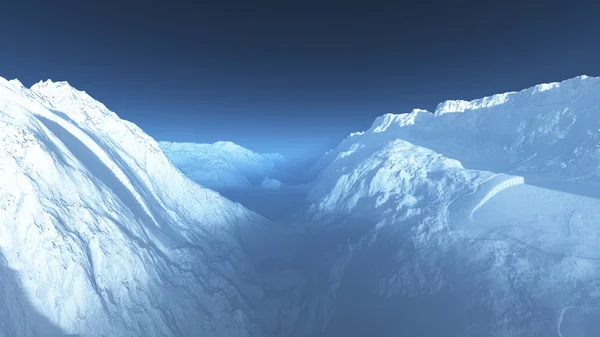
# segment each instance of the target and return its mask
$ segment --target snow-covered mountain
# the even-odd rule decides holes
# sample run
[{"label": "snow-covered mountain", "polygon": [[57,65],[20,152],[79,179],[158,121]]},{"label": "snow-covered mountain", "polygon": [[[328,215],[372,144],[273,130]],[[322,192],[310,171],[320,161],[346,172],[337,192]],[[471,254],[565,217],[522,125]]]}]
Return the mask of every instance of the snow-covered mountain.
[{"label": "snow-covered mountain", "polygon": [[264,178],[275,173],[277,168],[285,163],[284,157],[279,154],[264,154],[256,153],[231,142],[221,141],[211,144],[159,142],[159,146],[171,161],[184,173],[193,180],[204,186],[217,190],[236,189],[242,189],[260,185]]},{"label": "snow-covered mountain", "polygon": [[319,162],[314,171],[319,173],[309,196],[312,218],[323,229],[313,228],[315,235],[329,233],[341,243],[325,249],[333,262],[330,280],[337,280],[330,289],[336,293],[333,315],[322,336],[397,336],[399,332],[412,336],[545,336],[571,337],[596,336],[600,330],[600,233],[600,195],[596,187],[600,176],[600,79],[582,76],[564,82],[538,85],[522,91],[496,95],[473,101],[448,101],[440,104],[434,113],[418,109],[406,114],[387,114],[377,119],[369,130],[352,134]]},{"label": "snow-covered mountain", "polygon": [[[65,82],[39,82],[29,89],[16,80],[0,79],[0,234],[0,336],[60,336],[70,334],[88,336],[270,336],[281,323],[270,314],[279,311],[278,304],[266,296],[270,284],[262,286],[252,267],[262,254],[261,232],[268,238],[271,226],[265,219],[191,181],[172,165],[154,140],[133,124],[123,120],[84,92],[78,91]],[[277,289],[285,289],[286,285],[277,284]]]},{"label": "snow-covered mountain", "polygon": [[[422,110],[379,117],[368,131],[351,134],[315,165],[316,180],[310,184],[307,215],[278,226],[186,178],[165,156],[158,144],[134,125],[119,118],[100,103],[64,82],[41,82],[28,89],[17,81],[0,80],[0,303],[0,336],[278,336],[299,337],[426,336],[595,337],[600,329],[600,226],[595,222],[600,216],[600,142],[600,78],[581,77],[472,101],[444,101],[433,113]],[[287,212],[298,209],[275,203],[297,201],[304,189],[292,193],[266,172],[279,158],[239,157],[244,151],[228,143],[207,146],[205,168],[235,176],[223,180],[262,186],[271,196],[249,194],[258,206]],[[181,145],[181,158],[187,157],[193,145]],[[254,182],[247,172],[261,172]]]}]

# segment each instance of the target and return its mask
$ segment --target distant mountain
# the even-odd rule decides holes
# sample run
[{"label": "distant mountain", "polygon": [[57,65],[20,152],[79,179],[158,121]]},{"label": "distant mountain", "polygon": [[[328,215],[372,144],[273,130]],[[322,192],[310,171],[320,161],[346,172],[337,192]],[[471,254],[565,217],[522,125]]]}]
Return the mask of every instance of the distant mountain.
[{"label": "distant mountain", "polygon": [[262,154],[256,153],[231,142],[222,141],[212,144],[159,142],[159,145],[170,160],[184,173],[193,180],[204,186],[218,190],[235,189],[242,189],[252,187],[260,187],[263,180],[268,176],[276,172],[277,168],[285,163],[284,157],[279,154]]}]

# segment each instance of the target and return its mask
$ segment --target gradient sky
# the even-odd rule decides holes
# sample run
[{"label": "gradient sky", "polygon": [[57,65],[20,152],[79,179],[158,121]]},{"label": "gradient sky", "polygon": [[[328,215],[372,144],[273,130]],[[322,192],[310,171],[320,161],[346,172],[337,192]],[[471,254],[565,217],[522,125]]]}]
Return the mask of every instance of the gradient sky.
[{"label": "gradient sky", "polygon": [[600,76],[600,6],[593,1],[426,1],[378,3],[374,1],[352,2],[305,1],[301,2],[211,1],[23,1],[2,1],[0,8],[0,76],[19,79],[28,86],[42,79],[65,80],[101,101],[123,118],[134,122],[157,140],[204,142],[230,140],[256,151],[275,151],[289,156],[326,151],[351,132],[368,128],[375,117],[387,112],[407,112],[414,108],[434,109],[438,102],[448,99],[473,99],[496,93],[521,89],[543,82],[557,81],[583,74]]}]

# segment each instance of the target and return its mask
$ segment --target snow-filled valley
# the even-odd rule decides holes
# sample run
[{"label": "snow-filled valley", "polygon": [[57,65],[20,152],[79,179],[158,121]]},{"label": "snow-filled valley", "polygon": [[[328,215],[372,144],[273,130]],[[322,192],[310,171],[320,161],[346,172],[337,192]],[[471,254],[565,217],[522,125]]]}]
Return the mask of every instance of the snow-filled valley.
[{"label": "snow-filled valley", "polygon": [[278,167],[286,161],[279,155],[260,155],[226,141],[214,144],[158,143],[132,123],[122,120],[97,100],[63,82],[41,82],[28,89],[16,80],[0,82],[0,336],[350,336],[527,336],[586,337],[600,334],[600,136],[600,78],[581,77],[470,101],[446,101],[433,112],[423,110],[380,116],[368,130],[351,134],[314,164],[308,185],[289,185],[277,178]]}]

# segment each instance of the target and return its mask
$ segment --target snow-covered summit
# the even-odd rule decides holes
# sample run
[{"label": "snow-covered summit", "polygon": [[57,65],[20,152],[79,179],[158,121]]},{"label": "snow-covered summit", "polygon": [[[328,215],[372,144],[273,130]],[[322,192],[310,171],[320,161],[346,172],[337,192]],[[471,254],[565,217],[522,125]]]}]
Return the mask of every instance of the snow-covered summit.
[{"label": "snow-covered summit", "polygon": [[193,180],[204,186],[219,190],[246,188],[259,185],[265,177],[271,175],[286,162],[281,154],[267,153],[263,154],[257,153],[229,141],[220,141],[212,144],[166,142],[159,142],[160,146],[169,159],[184,173]]},{"label": "snow-covered summit", "polygon": [[[252,167],[263,174],[282,158],[256,154],[227,141],[214,144],[160,144],[173,151],[168,160],[157,143],[135,125],[120,119],[93,98],[63,82],[44,81],[27,90],[20,82],[0,79],[0,295],[4,315],[0,315],[0,337],[78,334],[85,336],[395,336],[402,330],[413,336],[533,336],[580,337],[594,335],[600,328],[600,295],[599,238],[600,198],[596,184],[600,179],[600,79],[583,77],[476,100],[444,102],[435,113],[417,109],[407,114],[389,114],[379,117],[368,130],[351,134],[319,161],[317,178],[310,186],[308,222],[314,226],[270,226],[263,218],[188,179],[171,162],[191,155],[190,164],[198,164],[197,153],[203,152],[201,166],[223,174],[231,171],[243,183],[250,180],[238,167]],[[255,181],[279,200],[286,189],[268,173]]]},{"label": "snow-covered summit", "polygon": [[0,336],[6,337],[57,334],[80,334],[84,336],[253,336],[270,334],[251,308],[251,302],[261,297],[260,291],[250,287],[241,287],[243,277],[251,273],[240,239],[247,245],[251,242],[251,233],[261,231],[266,222],[263,218],[191,181],[172,165],[154,140],[133,124],[122,120],[88,95],[73,88],[65,82],[41,82],[28,89],[16,80],[10,81],[0,78],[0,219],[1,288],[3,296],[0,300],[5,315],[0,315]]},{"label": "snow-covered summit", "polygon": [[84,91],[81,91],[73,87],[66,81],[60,81],[54,82],[50,79],[45,81],[41,81],[31,86],[30,91],[36,94],[43,99],[45,105],[49,107],[58,109],[70,106],[71,114],[75,114],[75,107],[78,113],[92,118],[99,113],[116,117],[116,114],[108,109],[105,105],[93,98]]}]

